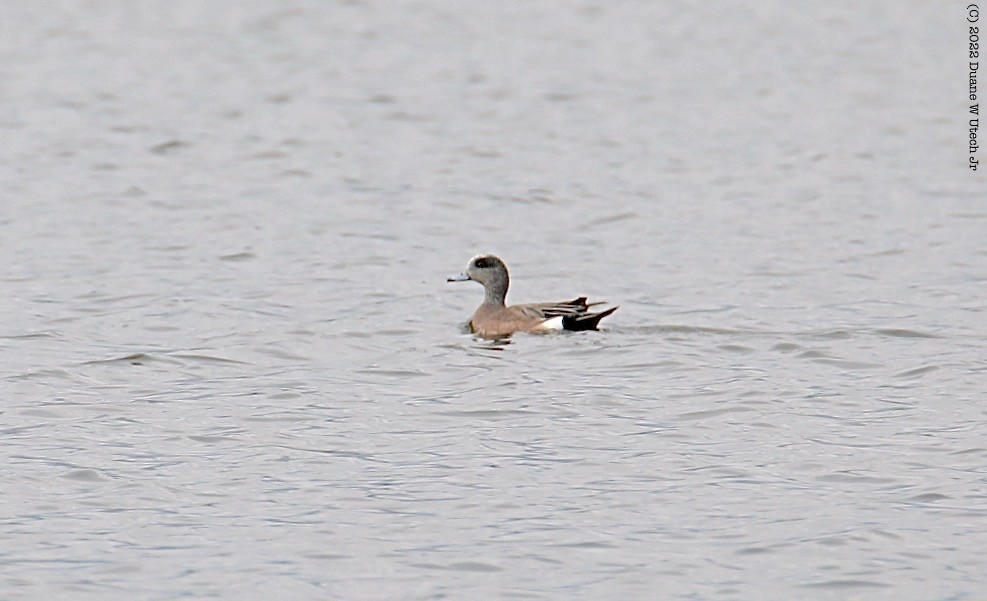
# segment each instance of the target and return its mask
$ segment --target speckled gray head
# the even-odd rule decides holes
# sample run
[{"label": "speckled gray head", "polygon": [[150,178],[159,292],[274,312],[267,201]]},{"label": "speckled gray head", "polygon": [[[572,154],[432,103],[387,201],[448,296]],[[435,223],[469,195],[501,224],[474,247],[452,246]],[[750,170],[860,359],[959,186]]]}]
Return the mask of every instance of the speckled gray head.
[{"label": "speckled gray head", "polygon": [[462,281],[473,280],[483,285],[486,293],[484,304],[503,305],[509,285],[509,274],[505,263],[497,256],[490,254],[476,255],[470,260],[464,273],[451,277],[446,281]]}]

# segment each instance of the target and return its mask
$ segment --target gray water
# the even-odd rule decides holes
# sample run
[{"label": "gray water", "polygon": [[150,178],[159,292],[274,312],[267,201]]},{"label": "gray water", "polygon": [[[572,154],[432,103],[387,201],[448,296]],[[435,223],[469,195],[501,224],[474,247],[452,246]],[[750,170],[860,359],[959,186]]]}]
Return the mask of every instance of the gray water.
[{"label": "gray water", "polygon": [[[987,582],[987,304],[987,175],[966,170],[966,15],[961,4],[924,2],[552,2],[503,3],[262,0],[137,2],[11,0],[0,9],[0,434],[0,595],[1,599],[982,599]],[[497,252],[511,266],[514,303],[588,296],[621,305],[601,332],[515,336],[504,344],[474,339],[461,328],[483,295],[479,285],[445,283],[477,252]]]}]

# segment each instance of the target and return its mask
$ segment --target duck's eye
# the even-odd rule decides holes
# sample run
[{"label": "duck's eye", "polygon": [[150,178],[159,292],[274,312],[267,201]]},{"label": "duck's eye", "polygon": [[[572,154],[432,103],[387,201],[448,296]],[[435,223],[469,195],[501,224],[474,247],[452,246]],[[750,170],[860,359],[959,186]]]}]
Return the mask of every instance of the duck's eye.
[{"label": "duck's eye", "polygon": [[486,258],[476,259],[475,266],[478,268],[486,268],[491,266]]}]

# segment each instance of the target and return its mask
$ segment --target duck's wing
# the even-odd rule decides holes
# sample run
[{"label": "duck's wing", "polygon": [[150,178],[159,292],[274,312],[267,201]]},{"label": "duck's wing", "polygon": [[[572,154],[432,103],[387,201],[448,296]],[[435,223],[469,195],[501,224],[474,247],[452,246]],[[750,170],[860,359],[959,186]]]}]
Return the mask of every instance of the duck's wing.
[{"label": "duck's wing", "polygon": [[526,304],[522,305],[517,305],[516,308],[531,316],[539,316],[545,319],[550,319],[555,317],[566,316],[571,317],[586,314],[589,308],[596,305],[603,304],[602,302],[587,303],[587,297],[580,297],[576,299],[565,301]]}]

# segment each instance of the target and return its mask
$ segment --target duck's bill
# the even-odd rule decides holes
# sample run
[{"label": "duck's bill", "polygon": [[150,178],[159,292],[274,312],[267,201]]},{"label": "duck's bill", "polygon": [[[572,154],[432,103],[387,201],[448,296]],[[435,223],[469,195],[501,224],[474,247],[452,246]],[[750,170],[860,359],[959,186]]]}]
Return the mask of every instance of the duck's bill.
[{"label": "duck's bill", "polygon": [[451,276],[447,278],[447,282],[469,281],[470,277],[465,274],[456,274],[458,275]]}]

